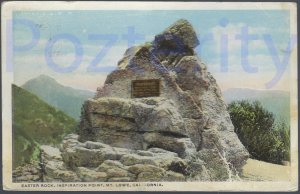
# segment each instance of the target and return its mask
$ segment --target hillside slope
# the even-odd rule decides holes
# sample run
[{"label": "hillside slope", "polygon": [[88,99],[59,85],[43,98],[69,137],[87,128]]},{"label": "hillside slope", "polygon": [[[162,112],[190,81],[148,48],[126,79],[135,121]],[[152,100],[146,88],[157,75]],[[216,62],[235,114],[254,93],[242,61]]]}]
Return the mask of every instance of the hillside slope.
[{"label": "hillside slope", "polygon": [[79,90],[69,87],[62,85],[52,78],[45,75],[41,75],[37,77],[26,82],[22,87],[23,88],[38,96],[40,98],[52,106],[57,108],[61,110],[73,118],[79,120],[81,112],[81,107],[85,100],[94,96],[94,93],[89,91],[83,90]]},{"label": "hillside slope", "polygon": [[65,134],[71,132],[76,129],[77,123],[74,119],[68,116],[64,113],[58,109],[54,108],[43,101],[33,94],[15,85],[12,85],[12,97],[13,119],[13,167],[15,167],[27,163],[32,159],[36,158],[38,153],[38,149],[37,148],[39,144],[50,144],[54,145],[60,142]]}]

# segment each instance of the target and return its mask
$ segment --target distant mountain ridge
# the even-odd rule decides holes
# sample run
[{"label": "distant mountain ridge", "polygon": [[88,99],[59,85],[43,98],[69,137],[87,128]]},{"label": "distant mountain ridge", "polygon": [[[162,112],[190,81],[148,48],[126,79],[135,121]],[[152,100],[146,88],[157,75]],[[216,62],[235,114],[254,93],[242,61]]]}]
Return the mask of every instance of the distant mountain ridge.
[{"label": "distant mountain ridge", "polygon": [[26,82],[22,87],[23,88],[38,96],[39,97],[49,104],[61,110],[73,118],[79,120],[81,112],[81,107],[85,100],[94,96],[93,92],[86,90],[81,90],[75,89],[71,87],[65,86],[59,83],[54,79],[45,75],[41,75],[37,77]]},{"label": "distant mountain ridge", "polygon": [[38,149],[39,145],[44,144],[50,144],[54,145],[58,144],[67,133],[70,133],[75,131],[78,124],[75,120],[67,115],[63,112],[51,106],[39,98],[35,95],[15,85],[12,85],[12,100],[13,122],[13,168],[28,163],[33,159],[38,159],[39,155],[38,156],[39,150]]},{"label": "distant mountain ridge", "polygon": [[223,93],[224,99],[228,104],[234,101],[246,100],[253,101],[257,100],[260,101],[264,108],[266,108],[266,109],[274,114],[277,120],[281,120],[282,119],[288,122],[289,122],[290,116],[290,96],[289,92],[285,91],[275,90],[259,90],[244,88],[230,88],[232,89],[225,90]]}]

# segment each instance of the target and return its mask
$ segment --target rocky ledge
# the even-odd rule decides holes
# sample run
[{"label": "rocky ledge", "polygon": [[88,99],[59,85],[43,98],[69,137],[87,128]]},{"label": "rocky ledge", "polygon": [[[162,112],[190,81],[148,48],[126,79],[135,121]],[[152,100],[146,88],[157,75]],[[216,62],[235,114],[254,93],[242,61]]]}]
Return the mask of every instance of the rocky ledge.
[{"label": "rocky ledge", "polygon": [[42,161],[44,168],[43,182],[55,181],[59,182],[74,181],[92,182],[97,181],[143,181],[185,181],[190,178],[192,179],[194,175],[187,172],[190,165],[196,166],[201,172],[203,177],[209,178],[203,163],[187,161],[179,157],[177,153],[158,148],[150,148],[146,150],[137,150],[115,147],[99,142],[87,141],[83,143],[78,140],[78,135],[74,134],[69,134],[64,139],[59,149],[46,146],[42,146]]}]

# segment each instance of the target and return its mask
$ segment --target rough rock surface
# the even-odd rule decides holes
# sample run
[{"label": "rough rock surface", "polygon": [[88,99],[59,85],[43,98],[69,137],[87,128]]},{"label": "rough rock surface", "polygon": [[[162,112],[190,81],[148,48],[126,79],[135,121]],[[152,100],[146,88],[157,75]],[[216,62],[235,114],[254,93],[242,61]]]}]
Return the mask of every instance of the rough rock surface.
[{"label": "rough rock surface", "polygon": [[14,171],[13,169],[13,174],[12,179],[13,177],[13,182],[38,182],[42,181],[42,175],[41,168],[36,164],[26,164],[28,165],[17,167]]},{"label": "rough rock surface", "polygon": [[[177,152],[182,157],[189,157],[195,153],[195,149],[209,168],[211,161],[218,163],[224,159],[232,168],[238,171],[245,163],[245,161],[248,157],[248,152],[241,143],[235,133],[229,114],[226,109],[226,105],[222,97],[222,93],[213,77],[207,70],[206,66],[197,55],[193,49],[199,44],[196,34],[187,20],[179,20],[160,34],[156,36],[154,42],[128,49],[125,54],[123,59],[118,64],[119,68],[107,76],[104,87],[98,93],[96,100],[119,98],[126,99],[132,103],[139,101],[145,104],[150,104],[157,99],[157,102],[164,101],[158,98],[137,100],[131,98],[131,81],[141,79],[161,79],[161,94],[159,98],[167,99],[168,103],[155,104],[157,109],[165,110],[171,114],[158,114],[162,121],[158,120],[154,125],[158,133],[153,134],[143,133],[143,142],[150,143],[150,145]],[[90,109],[97,109],[96,107],[104,107],[100,104],[93,104],[94,100],[90,100],[85,103],[82,116],[81,128],[85,138],[89,139],[95,135],[86,136],[85,132],[88,130],[95,130],[100,133],[92,123],[87,121],[98,112],[91,113]],[[163,129],[157,126],[174,126],[168,122],[173,119],[178,121],[176,125],[180,126],[178,130],[174,128],[170,130]],[[138,114],[132,121],[137,124],[144,123],[143,119],[148,117],[142,114]],[[149,115],[147,112],[149,108],[144,108],[144,112]],[[122,113],[117,117],[123,117]],[[216,166],[211,168],[216,170]],[[139,126],[137,130],[142,129]],[[179,142],[177,138],[181,138]]]},{"label": "rough rock surface", "polygon": [[78,135],[74,134],[69,134],[64,139],[59,149],[57,148],[53,148],[57,154],[51,156],[50,149],[43,147],[43,162],[45,167],[44,172],[44,181],[79,181],[83,182],[122,181],[128,182],[131,181],[185,181],[185,176],[181,173],[185,173],[185,169],[187,168],[187,164],[185,160],[179,157],[176,153],[167,151],[159,148],[151,148],[147,150],[136,150],[123,148],[113,147],[104,143],[88,141],[83,143],[78,140]]},{"label": "rough rock surface", "polygon": [[[118,69],[109,74],[102,89],[98,93],[94,99],[87,100],[83,106],[80,127],[78,134],[71,134],[65,137],[59,148],[42,147],[43,180],[48,181],[200,181],[224,181],[232,179],[238,174],[248,157],[248,153],[234,132],[233,127],[219,88],[214,78],[207,70],[206,66],[196,54],[194,48],[199,45],[199,41],[193,28],[189,22],[181,19],[155,37],[153,42],[130,48],[126,51],[123,58],[118,62]],[[143,80],[146,79],[160,79],[160,97],[131,98],[131,80]]]}]

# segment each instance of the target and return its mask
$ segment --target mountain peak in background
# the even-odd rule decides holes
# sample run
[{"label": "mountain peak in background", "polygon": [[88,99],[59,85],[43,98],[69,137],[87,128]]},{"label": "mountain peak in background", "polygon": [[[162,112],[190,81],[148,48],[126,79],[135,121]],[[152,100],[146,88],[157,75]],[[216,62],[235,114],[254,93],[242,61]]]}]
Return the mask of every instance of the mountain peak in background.
[{"label": "mountain peak in background", "polygon": [[33,79],[35,79],[49,81],[57,82],[55,79],[47,75],[42,74],[37,77]]},{"label": "mountain peak in background", "polygon": [[27,90],[36,95],[49,104],[61,110],[73,118],[79,120],[81,112],[81,107],[84,101],[94,96],[94,93],[87,90],[81,90],[75,89],[71,87],[65,86],[59,83],[53,78],[49,76],[43,74],[26,82],[22,87]]}]

